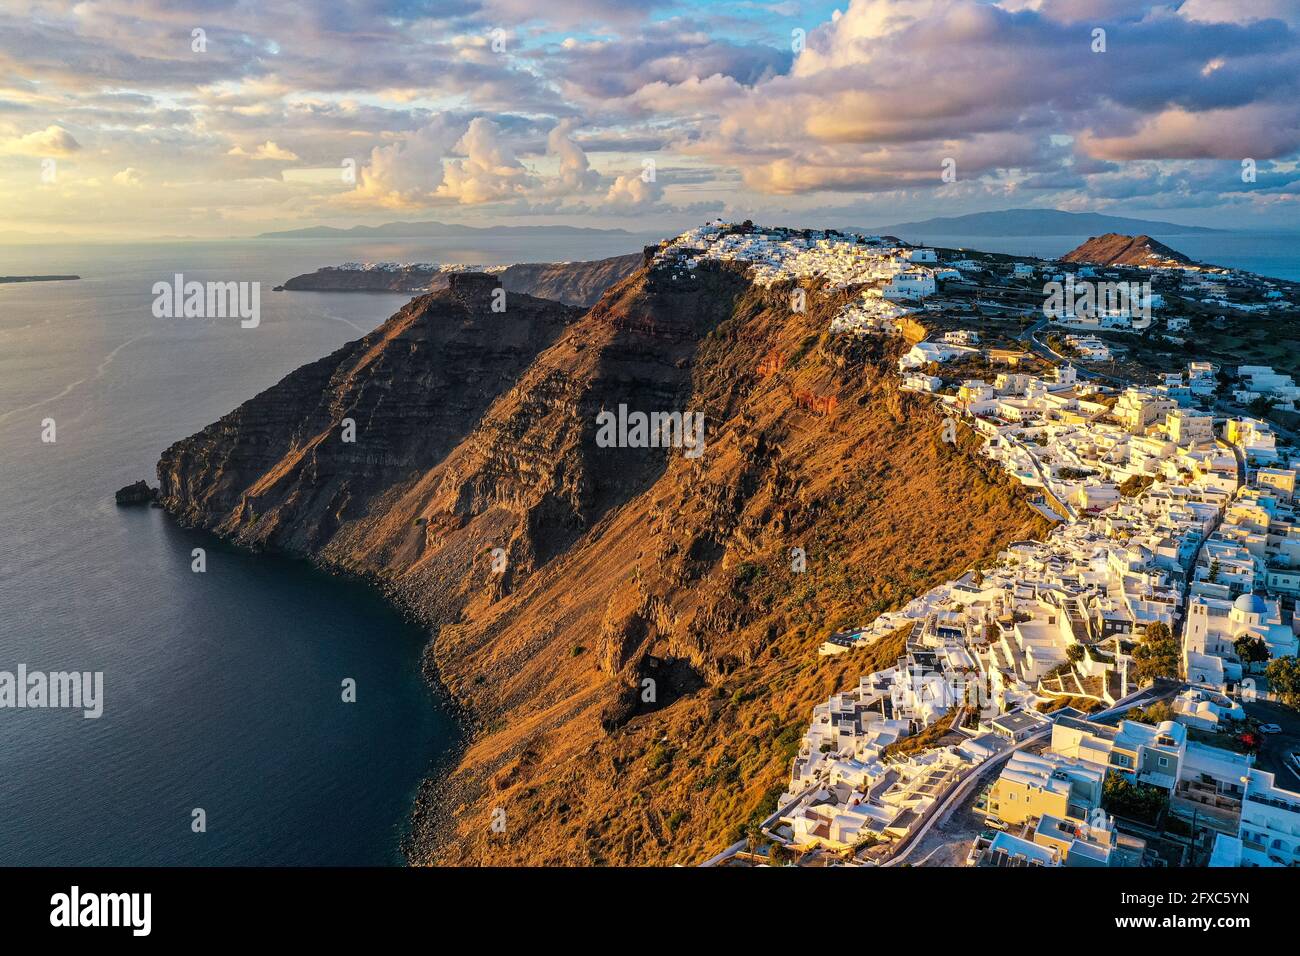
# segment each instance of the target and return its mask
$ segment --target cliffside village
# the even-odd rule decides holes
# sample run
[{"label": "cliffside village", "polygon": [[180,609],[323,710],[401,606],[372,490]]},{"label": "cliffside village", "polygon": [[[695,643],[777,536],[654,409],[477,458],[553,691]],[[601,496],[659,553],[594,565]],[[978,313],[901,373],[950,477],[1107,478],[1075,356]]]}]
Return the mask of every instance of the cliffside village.
[{"label": "cliffside village", "polygon": [[[1088,331],[1156,327],[1172,339],[1187,328],[1182,316],[1159,314],[1165,289],[1235,313],[1291,308],[1287,284],[1212,267],[1163,262],[1143,269],[1144,291],[1118,308],[1040,310],[1023,339],[1051,370],[1035,374],[1022,370],[1009,349],[983,349],[978,319],[933,338],[935,300],[949,317],[996,286],[1125,280],[1134,273],[1053,261],[1024,263],[972,253],[944,254],[885,238],[714,223],[664,244],[655,260],[685,283],[703,258],[750,262],[756,284],[813,279],[823,290],[860,292],[829,324],[833,334],[906,335],[912,346],[899,361],[901,388],[933,398],[946,412],[944,441],[973,433],[985,454],[1030,491],[1032,505],[1055,525],[1045,540],[1013,542],[992,564],[935,587],[898,609],[834,635],[819,648],[822,655],[862,655],[884,664],[815,707],[776,810],[761,826],[765,846],[733,847],[710,863],[736,866],[797,859],[803,865],[895,865],[928,859],[985,866],[1300,866],[1300,754],[1263,762],[1252,742],[1282,728],[1247,717],[1246,707],[1275,698],[1263,673],[1269,661],[1298,655],[1300,561],[1297,485],[1300,452],[1261,416],[1216,414],[1216,393],[1243,405],[1266,395],[1274,409],[1295,410],[1296,383],[1268,366],[1239,366],[1232,377],[1203,360],[1138,385],[1085,367],[1110,360],[1110,347]],[[1154,681],[1145,642],[1152,633],[1173,639],[1173,659]],[[1060,330],[1079,367],[1035,337],[1047,328]],[[973,357],[996,373],[967,378],[959,366]],[[881,662],[871,648],[896,641],[898,657]]]}]

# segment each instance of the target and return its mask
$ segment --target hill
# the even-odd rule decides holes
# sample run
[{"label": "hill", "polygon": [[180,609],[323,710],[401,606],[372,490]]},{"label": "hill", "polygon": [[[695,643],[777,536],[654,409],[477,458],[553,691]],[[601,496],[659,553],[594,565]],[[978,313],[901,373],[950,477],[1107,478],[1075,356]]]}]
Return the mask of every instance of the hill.
[{"label": "hill", "polygon": [[1093,237],[1062,257],[1061,261],[1102,265],[1120,265],[1140,267],[1170,267],[1193,264],[1191,259],[1148,235],[1128,235],[1110,233]]}]

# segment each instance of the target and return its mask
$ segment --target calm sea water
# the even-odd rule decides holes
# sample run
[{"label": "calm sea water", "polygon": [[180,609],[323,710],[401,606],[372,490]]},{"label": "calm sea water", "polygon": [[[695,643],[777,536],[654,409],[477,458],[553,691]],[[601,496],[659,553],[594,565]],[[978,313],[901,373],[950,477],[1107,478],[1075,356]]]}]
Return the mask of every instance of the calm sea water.
[{"label": "calm sea water", "polygon": [[[640,239],[614,249],[608,239],[496,241],[476,247],[437,242],[363,243],[332,240],[0,247],[0,274],[80,274],[79,282],[0,285],[0,669],[103,671],[105,711],[97,721],[72,711],[0,709],[0,865],[271,864],[383,864],[400,862],[398,844],[416,786],[456,745],[456,726],[419,674],[419,657],[427,635],[405,623],[369,588],[329,578],[300,562],[237,553],[203,534],[178,529],[157,509],[117,509],[112,492],[139,477],[155,482],[154,465],[162,448],[209,423],[293,369],[374,328],[407,300],[400,296],[269,292],[291,275],[350,259],[504,262],[601,257],[640,249]],[[262,282],[261,327],[241,330],[237,320],[159,320],[151,315],[152,284],[181,272],[187,279]],[[207,572],[189,570],[194,547],[207,548]],[[357,681],[357,703],[341,702],[343,679]],[[56,443],[41,443],[42,420],[55,419]],[[193,809],[206,811],[207,833],[191,832]]]},{"label": "calm sea water", "polygon": [[[1293,281],[1300,281],[1300,233],[1223,232],[1212,234],[1156,235],[1156,239],[1195,260]],[[1016,237],[993,237],[927,233],[923,235],[899,237],[906,240],[926,243],[949,248],[965,248],[1005,254],[1054,258],[1071,250],[1087,239],[1087,235]]]}]

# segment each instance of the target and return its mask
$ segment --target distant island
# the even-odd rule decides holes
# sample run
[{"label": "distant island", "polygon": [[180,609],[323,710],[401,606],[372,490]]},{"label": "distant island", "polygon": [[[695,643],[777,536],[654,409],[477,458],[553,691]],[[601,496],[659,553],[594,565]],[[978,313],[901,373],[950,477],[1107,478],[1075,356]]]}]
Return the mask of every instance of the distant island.
[{"label": "distant island", "polygon": [[[633,272],[643,264],[643,253],[638,253],[587,262],[527,263],[490,267],[484,271],[497,276],[505,290],[551,299],[569,305],[589,306],[595,303],[607,288]],[[481,269],[477,266],[425,263],[364,263],[351,262],[335,267],[327,267],[289,279],[274,291],[367,292],[420,294],[447,289],[451,275]]]},{"label": "distant island", "polygon": [[327,226],[317,226],[258,234],[254,239],[344,238],[411,238],[473,236],[525,236],[548,235],[570,236],[591,235],[608,235],[616,238],[633,235],[624,229],[603,229],[557,225],[535,226],[501,226],[479,227],[433,221],[394,222],[373,226],[359,225],[346,228]]},{"label": "distant island", "polygon": [[1078,213],[1049,209],[1011,209],[871,227],[862,231],[874,234],[905,235],[911,236],[942,235],[1000,237],[1066,236],[1075,235],[1096,236],[1109,233],[1163,235],[1214,234],[1224,230],[1092,213]]},{"label": "distant island", "polygon": [[55,281],[62,281],[79,280],[81,277],[77,275],[34,275],[32,276],[0,276],[0,284],[11,283]]}]

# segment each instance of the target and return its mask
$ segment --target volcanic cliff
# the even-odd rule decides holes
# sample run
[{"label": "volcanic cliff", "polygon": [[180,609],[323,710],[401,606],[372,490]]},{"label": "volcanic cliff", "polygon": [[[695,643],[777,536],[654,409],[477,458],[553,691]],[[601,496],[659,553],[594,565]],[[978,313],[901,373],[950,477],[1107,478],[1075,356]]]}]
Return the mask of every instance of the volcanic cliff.
[{"label": "volcanic cliff", "polygon": [[[297,371],[198,434],[169,447],[158,464],[162,503],[175,517],[245,544],[306,556],[328,568],[370,576],[433,630],[429,667],[470,714],[471,734],[453,771],[421,790],[408,852],[414,863],[690,863],[722,848],[773,807],[814,704],[857,678],[855,657],[819,658],[815,648],[836,628],[865,621],[1045,527],[1014,484],[970,447],[941,441],[942,418],[929,401],[898,390],[895,340],[827,334],[830,319],[851,294],[809,291],[807,312],[790,312],[790,286],[754,287],[740,264],[703,261],[692,273],[643,265],[586,311],[507,292],[505,312],[493,311],[495,279],[480,275],[456,276],[447,290],[417,298],[373,333]],[[693,460],[675,448],[606,448],[596,442],[596,416],[622,404],[633,410],[703,412],[707,448]]]}]

